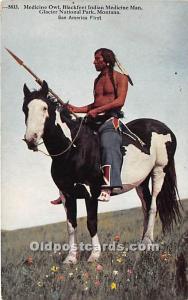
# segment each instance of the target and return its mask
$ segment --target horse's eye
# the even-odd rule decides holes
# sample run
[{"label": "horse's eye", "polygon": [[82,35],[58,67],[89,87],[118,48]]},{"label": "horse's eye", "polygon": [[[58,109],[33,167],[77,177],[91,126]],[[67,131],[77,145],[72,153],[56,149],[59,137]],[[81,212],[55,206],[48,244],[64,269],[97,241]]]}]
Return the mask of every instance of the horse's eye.
[{"label": "horse's eye", "polygon": [[47,109],[45,106],[43,109],[44,112],[48,110]]}]

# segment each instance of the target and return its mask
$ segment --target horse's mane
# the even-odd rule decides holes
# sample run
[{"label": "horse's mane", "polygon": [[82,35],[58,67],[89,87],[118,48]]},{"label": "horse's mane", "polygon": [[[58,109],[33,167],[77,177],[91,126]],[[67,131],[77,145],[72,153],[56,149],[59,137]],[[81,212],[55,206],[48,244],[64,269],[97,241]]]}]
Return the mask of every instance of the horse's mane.
[{"label": "horse's mane", "polygon": [[99,140],[98,135],[88,126],[84,119],[80,117],[76,119],[76,120],[72,118],[71,114],[66,105],[61,108],[60,113],[61,120],[66,123],[70,130],[72,139],[73,140],[78,132],[80,133],[78,135],[74,142],[75,147],[76,146],[79,159],[78,160],[77,164],[81,165],[82,164],[87,165],[88,168],[92,170],[96,170],[98,173],[100,166],[100,161]]}]

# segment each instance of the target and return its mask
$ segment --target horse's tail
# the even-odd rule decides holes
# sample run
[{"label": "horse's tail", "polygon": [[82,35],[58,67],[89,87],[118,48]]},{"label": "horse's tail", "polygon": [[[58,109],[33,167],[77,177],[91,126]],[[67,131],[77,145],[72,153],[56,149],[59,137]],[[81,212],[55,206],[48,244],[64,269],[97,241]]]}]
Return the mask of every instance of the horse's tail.
[{"label": "horse's tail", "polygon": [[180,205],[182,207],[177,187],[176,171],[175,168],[174,158],[175,157],[171,158],[167,165],[165,169],[166,174],[165,176],[163,185],[161,190],[157,198],[157,208],[162,224],[162,229],[164,234],[167,231],[171,231],[173,228],[173,223],[177,224],[181,222],[182,217],[180,209]]}]

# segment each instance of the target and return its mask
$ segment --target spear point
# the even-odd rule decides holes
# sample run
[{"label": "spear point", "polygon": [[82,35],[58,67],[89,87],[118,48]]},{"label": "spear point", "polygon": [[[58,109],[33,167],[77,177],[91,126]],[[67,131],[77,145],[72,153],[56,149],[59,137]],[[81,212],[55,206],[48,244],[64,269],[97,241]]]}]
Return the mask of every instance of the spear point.
[{"label": "spear point", "polygon": [[11,51],[7,48],[5,48],[14,59],[21,65],[23,65],[24,62],[19,58]]}]

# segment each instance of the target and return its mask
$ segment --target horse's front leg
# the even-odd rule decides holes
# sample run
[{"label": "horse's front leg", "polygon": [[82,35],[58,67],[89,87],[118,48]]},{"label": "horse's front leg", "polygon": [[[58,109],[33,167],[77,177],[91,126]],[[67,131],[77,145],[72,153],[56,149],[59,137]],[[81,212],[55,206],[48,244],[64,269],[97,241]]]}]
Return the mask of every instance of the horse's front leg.
[{"label": "horse's front leg", "polygon": [[101,245],[100,245],[97,233],[97,220],[98,202],[97,197],[86,197],[85,199],[86,203],[87,215],[87,227],[90,233],[90,235],[92,239],[92,250],[90,255],[88,259],[88,262],[94,262],[98,260],[101,254]]},{"label": "horse's front leg", "polygon": [[66,212],[67,216],[67,228],[69,239],[69,252],[63,263],[68,264],[76,264],[77,262],[78,250],[76,238],[77,220],[77,207],[76,198],[72,196],[66,194],[65,196],[65,200],[63,202]]}]

